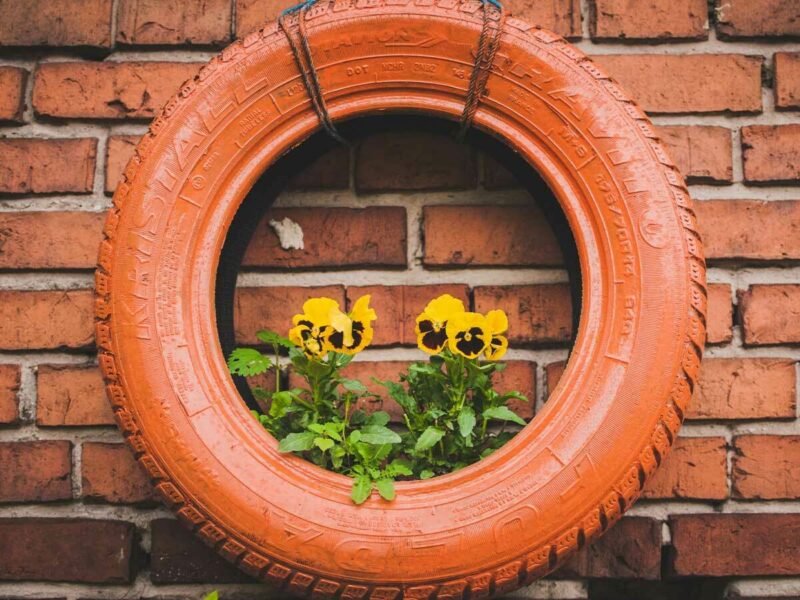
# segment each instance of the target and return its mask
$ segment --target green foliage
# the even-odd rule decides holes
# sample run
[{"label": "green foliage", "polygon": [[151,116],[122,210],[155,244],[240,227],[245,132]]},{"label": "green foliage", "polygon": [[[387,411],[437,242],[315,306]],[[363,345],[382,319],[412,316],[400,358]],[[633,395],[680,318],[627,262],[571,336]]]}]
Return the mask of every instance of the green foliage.
[{"label": "green foliage", "polygon": [[[248,376],[276,369],[276,386],[274,392],[257,387],[252,392],[269,407],[265,414],[253,410],[254,417],[277,439],[279,452],[297,454],[319,466],[353,478],[351,496],[354,503],[362,504],[375,492],[386,501],[395,499],[395,479],[425,479],[457,470],[486,457],[513,437],[516,426],[524,426],[525,422],[507,407],[508,400],[525,397],[516,392],[500,395],[492,388],[492,375],[504,367],[502,363],[481,361],[454,354],[447,349],[425,362],[413,363],[397,382],[373,380],[384,386],[403,411],[404,427],[392,426],[388,412],[379,411],[368,414],[358,407],[365,402],[379,399],[360,382],[343,377],[340,372],[354,357],[329,351],[324,357],[310,357],[288,340],[270,331],[258,331],[259,341],[272,347],[274,360],[255,349],[239,348],[231,354],[228,364],[232,374]],[[306,387],[281,390],[281,352],[287,355],[291,370],[304,379]]]},{"label": "green foliage", "polygon": [[257,350],[249,348],[237,348],[231,354],[228,361],[228,366],[232,374],[244,376],[251,376],[260,374],[266,372],[272,365],[270,359]]}]

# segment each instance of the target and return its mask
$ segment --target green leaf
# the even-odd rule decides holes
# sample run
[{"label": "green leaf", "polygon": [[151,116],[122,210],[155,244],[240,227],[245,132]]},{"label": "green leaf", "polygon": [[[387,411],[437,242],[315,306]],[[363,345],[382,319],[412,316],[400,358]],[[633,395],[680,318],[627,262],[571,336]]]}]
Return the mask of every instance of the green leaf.
[{"label": "green leaf", "polygon": [[285,453],[290,452],[300,452],[309,450],[314,446],[314,442],[317,436],[314,432],[310,432],[297,433],[291,433],[279,441],[279,452]]},{"label": "green leaf", "polygon": [[319,423],[312,423],[307,426],[307,429],[314,432],[318,434],[323,434],[325,430],[324,425],[323,425]]},{"label": "green leaf", "polygon": [[429,449],[435,445],[444,435],[444,431],[433,426],[429,426],[418,438],[414,448],[416,452],[421,452]]},{"label": "green leaf", "polygon": [[360,441],[364,443],[375,445],[390,444],[396,444],[401,442],[400,436],[395,432],[385,426],[377,425],[367,425],[361,428],[361,434]]},{"label": "green leaf", "polygon": [[332,448],[335,444],[334,440],[328,438],[318,437],[314,439],[314,445],[324,452]]},{"label": "green leaf", "polygon": [[383,411],[377,411],[368,416],[366,421],[366,425],[371,425],[384,426],[388,424],[390,420],[390,416],[387,412]]},{"label": "green leaf", "polygon": [[318,360],[309,360],[306,367],[306,371],[308,375],[314,378],[322,378],[330,375],[331,370],[329,365]]},{"label": "green leaf", "polygon": [[340,432],[343,429],[340,423],[333,422],[329,422],[324,424],[324,431],[327,436],[339,442],[343,442]]},{"label": "green leaf", "polygon": [[389,465],[386,470],[386,471],[390,472],[392,477],[395,477],[399,475],[410,476],[414,474],[411,468],[410,462],[404,459],[396,458]]},{"label": "green leaf", "polygon": [[393,479],[384,478],[375,481],[375,485],[381,497],[388,501],[394,500],[395,496],[395,492],[394,483]]},{"label": "green leaf", "polygon": [[351,492],[351,497],[354,503],[358,505],[362,504],[370,495],[372,487],[370,478],[366,475],[357,475],[354,479]]},{"label": "green leaf", "polygon": [[204,600],[219,600],[219,593],[216,589],[208,594],[202,599]]},{"label": "green leaf", "polygon": [[373,448],[376,448],[375,457],[375,461],[381,462],[388,457],[393,448],[393,444],[386,444],[378,446],[373,446]]},{"label": "green leaf", "polygon": [[[342,369],[343,368],[352,362],[355,357],[355,355],[336,354],[337,365],[338,369]],[[331,352],[329,356],[335,354]]]},{"label": "green leaf", "polygon": [[461,410],[458,416],[458,420],[459,430],[462,437],[467,438],[471,435],[476,423],[476,417],[473,407],[465,405]]},{"label": "green leaf", "polygon": [[288,349],[292,349],[296,347],[294,343],[288,339],[272,331],[266,330],[259,330],[256,334],[257,338],[266,344],[281,346]]},{"label": "green leaf", "polygon": [[431,478],[435,475],[433,471],[428,469],[425,469],[420,472],[419,478],[422,480]]},{"label": "green leaf", "polygon": [[360,430],[353,430],[348,437],[348,442],[351,444],[355,444],[359,442],[361,438],[362,434]]},{"label": "green leaf", "polygon": [[396,401],[406,413],[413,414],[417,412],[418,408],[416,400],[409,394],[401,384],[389,381],[384,381],[373,378],[373,381],[382,385],[388,390],[390,397]]},{"label": "green leaf", "polygon": [[293,397],[291,393],[287,391],[273,393],[269,413],[271,417],[278,418],[283,417],[287,412],[293,401]]},{"label": "green leaf", "polygon": [[348,391],[355,393],[363,393],[367,391],[366,386],[361,382],[357,380],[342,378],[339,383]]},{"label": "green leaf", "polygon": [[491,407],[483,411],[484,418],[515,422],[522,426],[527,425],[525,421],[505,406],[498,406],[496,407]]},{"label": "green leaf", "polygon": [[228,361],[228,368],[232,374],[248,377],[266,372],[273,365],[270,359],[257,350],[250,348],[236,348],[230,355]]},{"label": "green leaf", "polygon": [[350,423],[357,426],[366,423],[366,412],[361,409],[357,409],[350,415]]},{"label": "green leaf", "polygon": [[332,463],[335,469],[340,469],[343,463],[343,458],[345,457],[346,453],[345,449],[341,446],[334,446],[330,452]]}]

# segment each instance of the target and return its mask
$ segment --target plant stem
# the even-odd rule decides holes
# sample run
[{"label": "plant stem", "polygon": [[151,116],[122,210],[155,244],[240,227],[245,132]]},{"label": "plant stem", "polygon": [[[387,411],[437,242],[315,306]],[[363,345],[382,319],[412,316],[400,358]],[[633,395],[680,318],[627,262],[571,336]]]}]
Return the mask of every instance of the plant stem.
[{"label": "plant stem", "polygon": [[277,344],[273,344],[273,348],[275,355],[275,373],[276,377],[275,390],[276,393],[280,392],[280,379],[281,375],[280,362],[280,356],[278,346]]}]

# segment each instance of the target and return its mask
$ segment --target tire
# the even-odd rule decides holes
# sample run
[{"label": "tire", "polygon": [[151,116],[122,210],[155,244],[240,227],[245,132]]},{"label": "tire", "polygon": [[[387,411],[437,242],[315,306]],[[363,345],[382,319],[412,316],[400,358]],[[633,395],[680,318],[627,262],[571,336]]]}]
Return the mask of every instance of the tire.
[{"label": "tire", "polygon": [[[99,360],[120,429],[167,504],[205,542],[249,574],[296,594],[324,598],[475,598],[504,593],[543,576],[610,527],[635,500],[675,439],[696,379],[705,337],[705,269],[701,244],[686,187],[645,115],[601,69],[556,35],[509,17],[474,127],[504,141],[538,171],[554,192],[574,233],[583,275],[580,326],[569,364],[553,395],[536,419],[501,450],[469,468],[431,480],[399,483],[397,499],[390,505],[374,497],[358,508],[349,499],[349,479],[277,452],[277,443],[250,417],[228,373],[216,330],[214,285],[221,248],[238,206],[265,169],[319,128],[283,35],[274,23],[228,47],[170,100],[137,147],[109,211],[96,277]],[[331,115],[336,122],[386,112],[423,114],[458,121],[482,20],[481,2],[450,0],[337,0],[310,8],[306,26]]]}]

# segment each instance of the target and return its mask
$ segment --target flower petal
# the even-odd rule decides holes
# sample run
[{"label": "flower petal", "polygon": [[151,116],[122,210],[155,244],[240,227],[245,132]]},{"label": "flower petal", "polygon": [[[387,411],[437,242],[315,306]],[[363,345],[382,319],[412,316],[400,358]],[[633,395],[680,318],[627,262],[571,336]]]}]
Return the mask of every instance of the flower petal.
[{"label": "flower petal", "polygon": [[496,309],[489,311],[486,315],[486,322],[487,328],[491,334],[495,335],[497,334],[501,334],[507,331],[508,327],[508,319],[506,313],[501,310]]},{"label": "flower petal", "polygon": [[506,337],[501,335],[493,335],[485,351],[485,355],[488,360],[496,361],[504,356],[508,347],[508,341]]},{"label": "flower petal", "polygon": [[444,294],[428,303],[423,312],[427,314],[434,322],[444,322],[449,320],[452,316],[465,312],[465,308],[462,301],[448,294]]},{"label": "flower petal", "polygon": [[331,310],[329,317],[329,321],[332,328],[337,332],[341,333],[343,337],[343,346],[352,346],[353,342],[352,327],[353,329],[353,322],[349,316],[342,312],[337,308]]},{"label": "flower petal", "polygon": [[465,312],[453,316],[447,323],[446,330],[449,347],[455,353],[461,354],[466,357],[472,359],[477,357],[485,350],[487,343],[491,338],[486,325],[486,318],[479,313]]},{"label": "flower petal", "polygon": [[330,298],[324,297],[312,298],[306,301],[303,306],[303,311],[306,316],[315,326],[319,327],[331,324],[330,318],[333,311],[340,311],[339,303]]},{"label": "flower petal", "polygon": [[368,294],[361,297],[356,301],[350,314],[353,321],[366,322],[370,322],[377,319],[377,315],[374,309],[369,307],[369,303],[371,299],[371,295]]}]

